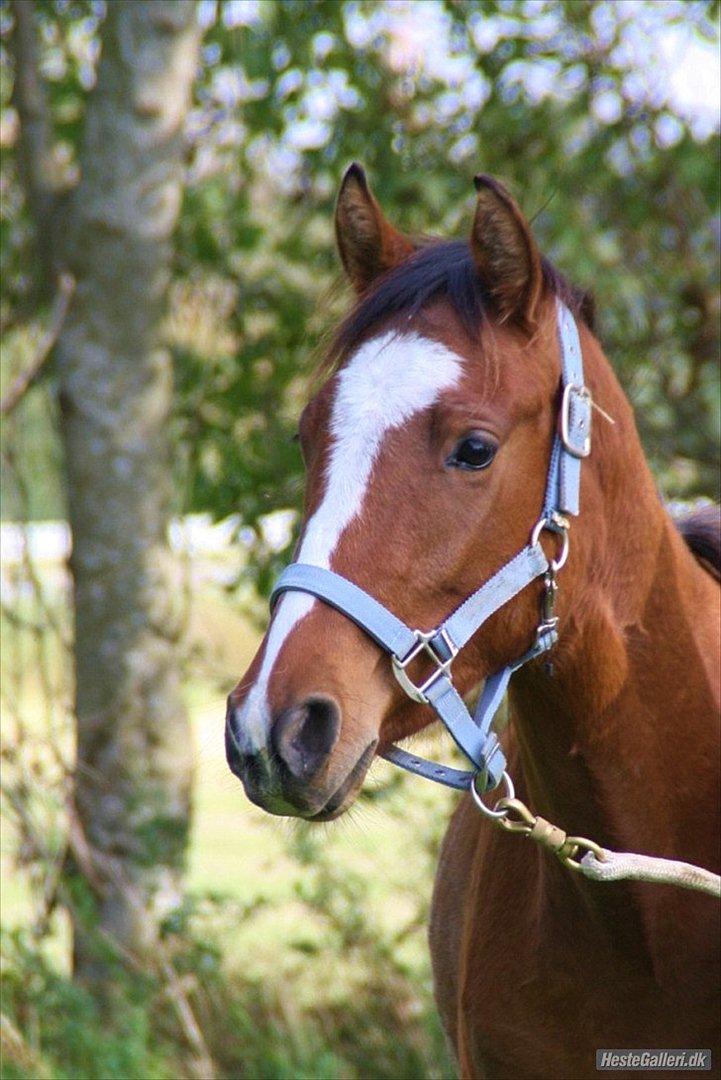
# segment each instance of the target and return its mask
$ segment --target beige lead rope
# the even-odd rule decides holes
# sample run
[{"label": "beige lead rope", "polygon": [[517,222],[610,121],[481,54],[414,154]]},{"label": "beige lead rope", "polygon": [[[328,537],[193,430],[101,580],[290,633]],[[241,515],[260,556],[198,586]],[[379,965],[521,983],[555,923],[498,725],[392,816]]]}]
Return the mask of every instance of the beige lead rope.
[{"label": "beige lead rope", "polygon": [[593,880],[604,882],[624,879],[668,884],[705,893],[721,899],[721,877],[705,869],[683,862],[633,853],[611,851],[584,837],[572,836],[542,817],[533,814],[521,800],[517,799],[511,778],[504,772],[502,779],[507,793],[491,809],[484,804],[474,782],[471,786],[471,793],[478,808],[498,826],[509,832],[525,835],[556,855],[564,865]]},{"label": "beige lead rope", "polygon": [[684,862],[632,853],[618,852],[603,849],[604,860],[598,859],[594,852],[590,851],[581,859],[579,869],[585,876],[598,881],[611,881],[625,879],[671,884],[684,888],[706,893],[721,899],[721,877],[707,870]]}]

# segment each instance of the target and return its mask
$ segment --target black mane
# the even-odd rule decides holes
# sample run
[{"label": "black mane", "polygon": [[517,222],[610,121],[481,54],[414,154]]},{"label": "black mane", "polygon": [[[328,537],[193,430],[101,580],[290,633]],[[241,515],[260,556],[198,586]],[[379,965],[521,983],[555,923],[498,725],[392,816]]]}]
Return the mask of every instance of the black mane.
[{"label": "black mane", "polygon": [[[443,241],[434,240],[423,245],[405,261],[382,276],[372,288],[361,297],[339,328],[332,341],[329,358],[331,365],[357,346],[367,332],[378,322],[403,313],[411,320],[431,301],[440,298],[447,299],[470,337],[476,338],[490,308],[490,299],[480,280],[468,242],[459,240]],[[573,313],[593,329],[593,306],[589,295],[569,283],[546,258],[542,256],[542,271],[547,288],[564,302]]]},{"label": "black mane", "polygon": [[689,511],[676,520],[676,524],[690,549],[696,556],[717,579],[721,581],[721,509],[714,505],[706,505]]}]

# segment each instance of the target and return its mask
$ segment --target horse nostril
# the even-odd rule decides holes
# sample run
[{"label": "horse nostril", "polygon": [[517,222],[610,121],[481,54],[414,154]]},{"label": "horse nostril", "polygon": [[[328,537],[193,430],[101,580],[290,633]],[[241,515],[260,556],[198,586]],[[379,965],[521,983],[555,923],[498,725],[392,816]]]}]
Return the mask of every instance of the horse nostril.
[{"label": "horse nostril", "polygon": [[234,726],[235,717],[233,708],[229,703],[226,715],[225,734],[225,740],[226,760],[232,772],[241,779],[242,777],[242,768],[244,755],[241,754],[236,737],[236,730]]},{"label": "horse nostril", "polygon": [[277,754],[289,771],[296,779],[304,781],[318,771],[334,747],[340,734],[341,716],[339,707],[333,699],[325,696],[314,696],[297,705],[282,711],[276,718],[272,728],[272,743]]}]

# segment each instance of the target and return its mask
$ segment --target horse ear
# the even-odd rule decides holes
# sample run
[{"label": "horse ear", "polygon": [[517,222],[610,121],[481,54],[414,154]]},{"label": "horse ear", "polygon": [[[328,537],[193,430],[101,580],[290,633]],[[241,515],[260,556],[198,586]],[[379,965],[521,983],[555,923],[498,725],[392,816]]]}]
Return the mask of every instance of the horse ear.
[{"label": "horse ear", "polygon": [[354,162],[348,168],[343,178],[336,206],[335,223],[338,248],[344,268],[353,286],[358,293],[364,292],[376,277],[403,261],[414,249],[413,243],[394,228],[385,218],[369,187],[364,171],[360,165]]},{"label": "horse ear", "polygon": [[516,320],[528,324],[534,323],[537,305],[543,288],[541,257],[529,226],[516,202],[502,185],[492,178],[481,174],[474,178],[478,199],[472,230],[471,247],[479,274],[487,291],[491,297],[500,321]]}]

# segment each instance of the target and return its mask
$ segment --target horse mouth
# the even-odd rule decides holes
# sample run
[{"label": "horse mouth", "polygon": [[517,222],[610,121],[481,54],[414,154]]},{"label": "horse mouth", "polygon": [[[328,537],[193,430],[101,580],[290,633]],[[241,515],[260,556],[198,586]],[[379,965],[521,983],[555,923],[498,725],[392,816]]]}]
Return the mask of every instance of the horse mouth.
[{"label": "horse mouth", "polygon": [[366,773],[375,754],[377,739],[370,743],[346,778],[339,787],[320,810],[313,814],[308,816],[306,820],[313,822],[321,822],[330,821],[338,817],[349,807],[362,783]]}]

